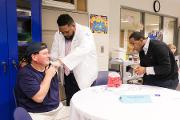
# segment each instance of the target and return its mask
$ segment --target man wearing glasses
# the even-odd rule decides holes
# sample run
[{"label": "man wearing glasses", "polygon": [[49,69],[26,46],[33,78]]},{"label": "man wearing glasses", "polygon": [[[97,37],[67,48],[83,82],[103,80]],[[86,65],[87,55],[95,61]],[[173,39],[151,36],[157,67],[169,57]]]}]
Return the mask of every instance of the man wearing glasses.
[{"label": "man wearing glasses", "polygon": [[176,89],[177,86],[179,82],[178,77],[178,69],[177,64],[175,60],[175,58],[173,54],[167,45],[161,41],[157,40],[150,40],[149,38],[145,38],[142,33],[138,32],[134,32],[130,35],[129,40],[130,44],[133,46],[134,50],[138,51],[139,52],[140,60],[140,66],[136,67],[135,69],[135,73],[139,75],[144,75],[143,78],[143,84],[145,85],[149,85],[163,87],[172,89]]}]

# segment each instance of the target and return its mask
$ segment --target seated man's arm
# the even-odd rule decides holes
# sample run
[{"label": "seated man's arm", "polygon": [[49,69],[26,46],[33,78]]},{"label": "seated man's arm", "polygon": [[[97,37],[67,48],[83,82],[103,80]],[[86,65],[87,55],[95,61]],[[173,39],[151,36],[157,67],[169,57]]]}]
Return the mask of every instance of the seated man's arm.
[{"label": "seated man's arm", "polygon": [[39,90],[32,98],[35,102],[40,103],[42,103],[48,92],[50,87],[51,81],[54,76],[56,73],[56,68],[52,66],[51,66],[46,70],[45,74],[46,73],[44,78],[40,85],[40,89]]}]

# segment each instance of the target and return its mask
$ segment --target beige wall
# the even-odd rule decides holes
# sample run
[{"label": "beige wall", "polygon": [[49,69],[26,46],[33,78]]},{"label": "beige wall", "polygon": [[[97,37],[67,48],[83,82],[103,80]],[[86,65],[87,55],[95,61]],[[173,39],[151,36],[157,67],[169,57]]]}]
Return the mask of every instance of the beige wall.
[{"label": "beige wall", "polygon": [[[108,68],[109,53],[114,49],[115,49],[119,48],[120,28],[120,7],[123,6],[151,12],[155,12],[153,10],[153,1],[155,0],[87,0],[88,8],[87,7],[89,15],[90,14],[94,14],[107,16],[109,21],[109,25],[108,34],[94,34],[96,45],[98,53],[98,56],[99,70],[107,70]],[[159,13],[160,14],[162,14],[176,17],[180,18],[180,14],[179,13],[180,9],[179,4],[180,6],[180,0],[159,0],[161,4],[161,9]],[[48,35],[47,30],[45,30],[43,34],[44,34],[48,37],[44,37],[43,39],[47,39],[47,41],[53,37],[50,37],[54,31],[50,31]],[[105,52],[101,53],[101,48],[104,47],[104,51]],[[51,24],[53,23],[48,22]],[[43,12],[42,16],[44,14]],[[179,45],[180,47],[180,42]]]},{"label": "beige wall", "polygon": [[[55,32],[58,30],[58,27],[56,22],[59,15],[63,13],[67,13],[71,15],[75,21],[83,25],[84,25],[88,26],[89,24],[88,22],[89,18],[88,13],[81,13],[64,11],[64,10],[57,8],[51,8],[43,7],[42,10],[42,41],[46,43],[48,45],[49,51],[51,48],[54,37]],[[60,83],[60,96],[61,100],[64,100],[65,98],[65,92],[64,88]]]},{"label": "beige wall", "polygon": [[[120,6],[124,6],[141,10],[152,12],[154,13],[153,6],[153,1],[155,0],[111,0],[110,5],[110,10],[109,14],[110,20],[110,40],[114,42],[110,42],[110,50],[115,49],[113,48],[118,48],[120,35],[119,33],[120,27]],[[179,0],[159,0],[161,4],[161,8],[159,14],[162,14],[176,17],[180,17],[179,10],[180,12],[180,6],[179,8],[180,2]]]},{"label": "beige wall", "polygon": [[[94,34],[96,44],[98,55],[98,60],[99,70],[108,70],[109,53],[109,42],[111,42],[111,40],[109,38],[109,29],[107,34]],[[88,0],[88,10],[89,14],[93,14],[107,16],[109,20],[109,1],[112,1],[110,0]],[[101,49],[102,48],[104,48],[104,52],[102,54]]]},{"label": "beige wall", "polygon": [[77,23],[88,26],[89,24],[88,22],[89,18],[88,13],[81,13],[66,11],[56,8],[51,8],[43,7],[42,10],[42,38],[43,42],[45,42],[48,46],[49,49],[51,49],[52,44],[54,37],[55,32],[58,30],[57,19],[59,15],[63,13],[67,13],[70,14]]}]

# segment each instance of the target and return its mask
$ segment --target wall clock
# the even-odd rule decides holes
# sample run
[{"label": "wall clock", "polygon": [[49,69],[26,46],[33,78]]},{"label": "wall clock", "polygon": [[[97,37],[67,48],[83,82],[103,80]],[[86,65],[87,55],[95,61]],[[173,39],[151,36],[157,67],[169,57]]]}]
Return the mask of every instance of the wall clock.
[{"label": "wall clock", "polygon": [[155,0],[153,4],[153,7],[155,12],[159,12],[160,10],[160,2],[157,0]]}]

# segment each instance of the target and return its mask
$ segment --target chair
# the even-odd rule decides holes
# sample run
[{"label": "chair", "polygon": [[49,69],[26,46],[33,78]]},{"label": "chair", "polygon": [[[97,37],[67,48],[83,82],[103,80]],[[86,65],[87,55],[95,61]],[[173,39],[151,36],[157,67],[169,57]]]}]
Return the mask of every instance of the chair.
[{"label": "chair", "polygon": [[96,80],[95,81],[94,85],[92,86],[102,85],[106,85],[108,80],[108,72],[110,71],[99,71],[98,74],[98,76]]},{"label": "chair", "polygon": [[31,116],[29,114],[25,109],[21,107],[17,107],[14,112],[14,120],[32,120]]}]

